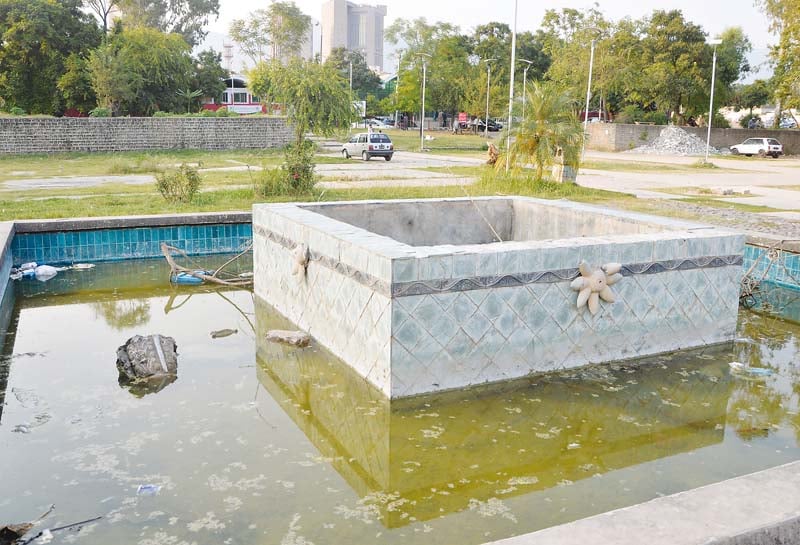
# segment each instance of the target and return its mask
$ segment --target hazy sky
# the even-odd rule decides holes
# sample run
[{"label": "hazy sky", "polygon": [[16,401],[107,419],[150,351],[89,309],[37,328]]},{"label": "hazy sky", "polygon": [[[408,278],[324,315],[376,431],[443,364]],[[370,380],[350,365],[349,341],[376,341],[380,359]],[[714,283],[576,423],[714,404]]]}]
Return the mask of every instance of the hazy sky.
[{"label": "hazy sky", "polygon": [[[756,48],[763,48],[773,41],[768,31],[766,18],[754,5],[754,0],[674,0],[667,2],[652,0],[607,0],[598,2],[600,10],[613,20],[628,16],[638,18],[657,9],[681,9],[688,19],[700,25],[710,33],[717,33],[729,26],[742,26]],[[480,24],[493,20],[507,22],[510,26],[513,18],[514,0],[387,0],[377,1],[357,0],[356,3],[383,4],[388,7],[387,25],[397,18],[414,18],[422,16],[431,21],[446,21],[459,25],[464,32]],[[583,9],[593,4],[582,0],[550,0],[545,2],[528,0],[519,0],[519,15],[518,24],[520,30],[536,30],[546,9],[568,7]],[[230,20],[243,17],[247,12],[267,6],[269,0],[221,0],[220,19],[211,25],[211,31],[226,33]],[[309,15],[318,20],[321,15],[322,0],[295,0],[296,4]]]}]

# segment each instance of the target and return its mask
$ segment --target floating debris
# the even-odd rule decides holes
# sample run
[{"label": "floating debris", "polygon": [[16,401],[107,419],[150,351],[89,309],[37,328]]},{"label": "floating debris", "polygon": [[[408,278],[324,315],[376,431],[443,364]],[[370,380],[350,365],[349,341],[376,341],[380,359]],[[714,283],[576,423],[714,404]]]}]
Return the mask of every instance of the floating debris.
[{"label": "floating debris", "polygon": [[212,331],[210,334],[211,338],[215,339],[228,337],[234,335],[238,333],[238,329],[220,329],[222,330]]},{"label": "floating debris", "polygon": [[738,362],[730,362],[729,365],[732,371],[742,374],[746,374],[755,377],[767,377],[772,375],[773,371],[769,369],[763,368],[751,367],[742,363]]},{"label": "floating debris", "polygon": [[201,277],[195,275],[209,275],[209,271],[200,270],[196,270],[192,272],[176,272],[170,276],[170,282],[174,284],[187,285],[199,285],[204,283],[204,281]]},{"label": "floating debris", "polygon": [[161,489],[161,485],[149,484],[139,485],[137,489],[137,496],[155,496],[159,493]]}]

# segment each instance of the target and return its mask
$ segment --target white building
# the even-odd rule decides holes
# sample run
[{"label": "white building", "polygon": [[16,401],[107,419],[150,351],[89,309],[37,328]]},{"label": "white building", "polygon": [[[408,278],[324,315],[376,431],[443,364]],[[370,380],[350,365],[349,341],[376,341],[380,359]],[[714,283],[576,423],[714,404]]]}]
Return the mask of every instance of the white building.
[{"label": "white building", "polygon": [[226,89],[221,96],[221,100],[214,98],[207,99],[203,105],[204,109],[216,111],[220,108],[225,107],[230,111],[242,114],[249,114],[265,112],[265,108],[260,102],[258,97],[254,96],[248,87],[245,76],[237,74],[225,79]]},{"label": "white building", "polygon": [[322,5],[322,56],[323,60],[328,57],[333,49],[343,47],[349,50],[360,51],[364,55],[367,65],[379,72],[383,72],[384,26],[384,20],[388,10],[385,5],[372,6],[355,4],[346,0],[330,0]]}]

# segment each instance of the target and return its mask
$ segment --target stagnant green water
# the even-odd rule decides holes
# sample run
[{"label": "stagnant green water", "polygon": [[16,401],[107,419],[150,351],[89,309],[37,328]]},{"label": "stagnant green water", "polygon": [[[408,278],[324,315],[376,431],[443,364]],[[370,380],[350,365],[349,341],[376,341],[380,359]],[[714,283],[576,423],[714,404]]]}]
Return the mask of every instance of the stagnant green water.
[{"label": "stagnant green water", "polygon": [[[47,283],[17,282],[0,373],[0,392],[6,391],[0,419],[0,524],[30,520],[55,505],[43,528],[103,516],[78,532],[56,532],[54,542],[161,544],[476,544],[527,532],[800,459],[798,400],[800,377],[796,364],[800,328],[790,322],[742,310],[738,340],[734,345],[652,359],[645,364],[604,366],[460,393],[421,398],[390,404],[321,348],[291,349],[261,341],[266,330],[290,325],[246,292],[169,287],[160,260],[103,265],[90,272],[68,272]],[[130,391],[119,386],[115,349],[135,334],[173,335],[179,346],[179,378],[156,392]],[[775,374],[762,381],[732,376],[727,363],[734,360],[771,368]],[[141,483],[162,486],[156,496],[136,495]],[[210,331],[237,328],[236,334],[212,340]]]}]

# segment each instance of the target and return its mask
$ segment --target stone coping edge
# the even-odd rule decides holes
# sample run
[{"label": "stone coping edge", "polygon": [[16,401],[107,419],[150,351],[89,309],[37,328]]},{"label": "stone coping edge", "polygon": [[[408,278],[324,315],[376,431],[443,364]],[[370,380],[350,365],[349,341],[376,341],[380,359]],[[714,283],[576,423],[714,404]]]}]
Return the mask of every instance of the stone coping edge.
[{"label": "stone coping edge", "polygon": [[160,227],[194,225],[252,223],[252,212],[215,212],[213,213],[154,215],[63,219],[33,220],[19,220],[11,222],[14,226],[16,234],[52,232],[57,231],[72,231],[127,228]]},{"label": "stone coping edge", "polygon": [[800,461],[708,485],[524,535],[492,542],[483,545],[628,545],[695,545],[708,544],[723,545],[800,544]]}]

